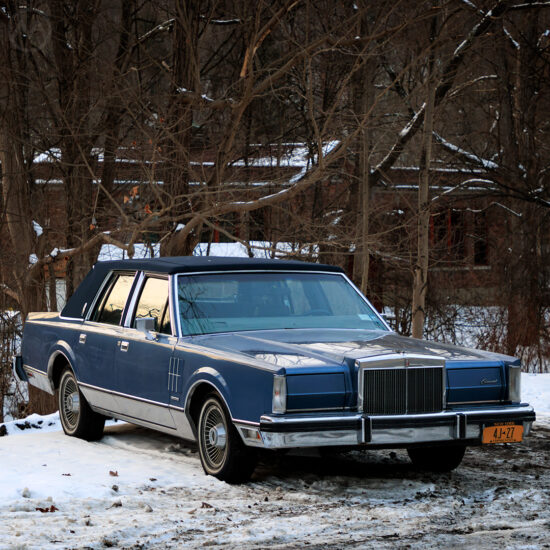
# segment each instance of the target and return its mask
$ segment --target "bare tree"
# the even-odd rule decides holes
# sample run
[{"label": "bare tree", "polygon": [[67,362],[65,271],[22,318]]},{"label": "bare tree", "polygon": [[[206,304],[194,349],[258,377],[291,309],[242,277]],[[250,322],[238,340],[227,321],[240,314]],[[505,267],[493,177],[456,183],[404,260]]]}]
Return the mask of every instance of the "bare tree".
[{"label": "bare tree", "polygon": [[[426,190],[434,184],[434,167],[443,162],[471,172],[456,187],[456,195],[473,176],[485,180],[482,196],[500,196],[508,209],[510,257],[503,252],[502,280],[506,282],[508,300],[508,352],[528,344],[544,330],[544,284],[539,281],[548,261],[544,236],[548,226],[547,143],[548,36],[543,33],[548,2],[524,4],[510,0],[494,0],[491,5],[453,0],[434,2],[342,2],[301,0],[204,2],[176,0],[153,2],[40,0],[31,5],[6,2],[0,13],[0,144],[3,256],[2,293],[24,318],[29,311],[55,306],[56,276],[64,275],[69,296],[96,259],[103,244],[113,244],[133,257],[138,243],[159,243],[163,254],[191,254],[198,242],[221,238],[243,243],[251,253],[250,237],[254,234],[273,255],[279,240],[293,241],[291,253],[338,262],[353,271],[355,280],[382,305],[385,284],[408,286],[407,295],[399,297],[410,305],[414,272],[413,334],[421,335],[429,293],[429,228],[441,198],[430,197]],[[409,163],[420,166],[419,205],[405,193],[397,194],[396,183]],[[58,205],[50,204],[56,184]],[[392,200],[379,201],[382,191]]]},{"label": "bare tree", "polygon": [[427,65],[425,113],[424,118],[418,189],[417,253],[413,279],[412,306],[412,336],[416,338],[422,338],[424,329],[427,288],[428,282],[429,252],[430,192],[430,173],[432,157],[432,148],[436,82],[436,76],[434,72],[434,52],[437,30],[438,15],[434,15],[430,27],[430,46]]}]

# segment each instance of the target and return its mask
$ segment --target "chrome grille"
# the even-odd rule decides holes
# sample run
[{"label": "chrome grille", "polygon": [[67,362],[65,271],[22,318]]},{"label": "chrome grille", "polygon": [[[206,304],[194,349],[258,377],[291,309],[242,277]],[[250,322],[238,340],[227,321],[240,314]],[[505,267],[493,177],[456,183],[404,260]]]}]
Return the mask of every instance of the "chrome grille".
[{"label": "chrome grille", "polygon": [[367,414],[378,415],[417,414],[439,412],[443,409],[443,377],[444,369],[440,367],[410,367],[406,368],[369,368],[363,369],[363,411]]}]

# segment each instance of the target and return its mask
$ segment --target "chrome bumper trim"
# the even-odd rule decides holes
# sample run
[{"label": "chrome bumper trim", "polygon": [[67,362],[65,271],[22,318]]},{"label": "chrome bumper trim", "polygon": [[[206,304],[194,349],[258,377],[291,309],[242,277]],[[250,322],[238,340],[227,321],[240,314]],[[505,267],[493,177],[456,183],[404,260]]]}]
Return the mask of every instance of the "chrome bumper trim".
[{"label": "chrome bumper trim", "polygon": [[282,433],[266,432],[260,432],[264,447],[270,449],[315,447],[358,445],[361,443],[360,438],[361,430],[340,430],[338,431],[296,432],[286,432]]},{"label": "chrome bumper trim", "polygon": [[[500,417],[508,419],[516,417],[516,421],[524,424],[526,436],[534,419],[534,409],[526,404],[514,407],[505,407],[492,409],[448,411],[431,414],[385,416],[345,415],[285,417],[262,416],[259,431],[263,447],[272,449],[307,447],[360,445],[375,446],[407,446],[418,443],[465,441],[480,440],[483,423],[497,421]],[[259,446],[257,441],[254,446]]]}]

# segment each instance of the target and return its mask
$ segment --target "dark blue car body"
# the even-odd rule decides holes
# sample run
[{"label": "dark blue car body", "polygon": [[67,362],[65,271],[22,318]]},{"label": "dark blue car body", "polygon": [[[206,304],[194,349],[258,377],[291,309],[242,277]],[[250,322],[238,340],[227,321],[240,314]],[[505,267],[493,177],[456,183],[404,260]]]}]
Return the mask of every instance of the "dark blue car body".
[{"label": "dark blue car body", "polygon": [[[19,377],[52,394],[59,386],[63,373],[70,371],[79,390],[66,390],[59,405],[77,413],[85,401],[95,415],[114,417],[193,440],[199,439],[199,423],[207,398],[214,396],[214,404],[227,421],[217,420],[214,428],[204,427],[206,449],[224,450],[230,440],[236,450],[334,446],[355,447],[443,448],[519,440],[528,433],[535,416],[532,408],[519,399],[520,362],[513,357],[402,337],[391,331],[382,318],[375,313],[370,328],[329,326],[268,329],[222,330],[200,334],[186,334],[179,292],[187,277],[203,274],[286,274],[343,278],[352,285],[338,267],[290,261],[178,257],[145,260],[98,262],[60,313],[30,313],[25,325],[21,356],[15,364]],[[136,327],[146,283],[153,289],[167,289],[166,307],[152,308],[156,326]],[[117,284],[130,290],[124,304],[109,311],[117,321],[101,319],[101,300]],[[497,434],[491,440],[487,427],[516,427],[515,435]],[[250,306],[250,295],[240,307]]]}]

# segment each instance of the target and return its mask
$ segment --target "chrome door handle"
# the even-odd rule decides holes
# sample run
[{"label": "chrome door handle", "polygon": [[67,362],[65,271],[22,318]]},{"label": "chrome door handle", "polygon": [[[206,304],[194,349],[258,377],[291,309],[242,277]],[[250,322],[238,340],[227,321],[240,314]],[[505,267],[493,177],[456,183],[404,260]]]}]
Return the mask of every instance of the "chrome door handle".
[{"label": "chrome door handle", "polygon": [[86,342],[86,334],[83,333],[79,335],[79,343],[81,344],[85,344]]},{"label": "chrome door handle", "polygon": [[128,351],[129,346],[129,342],[127,341],[123,341],[120,343],[120,347],[121,351],[126,352]]}]

